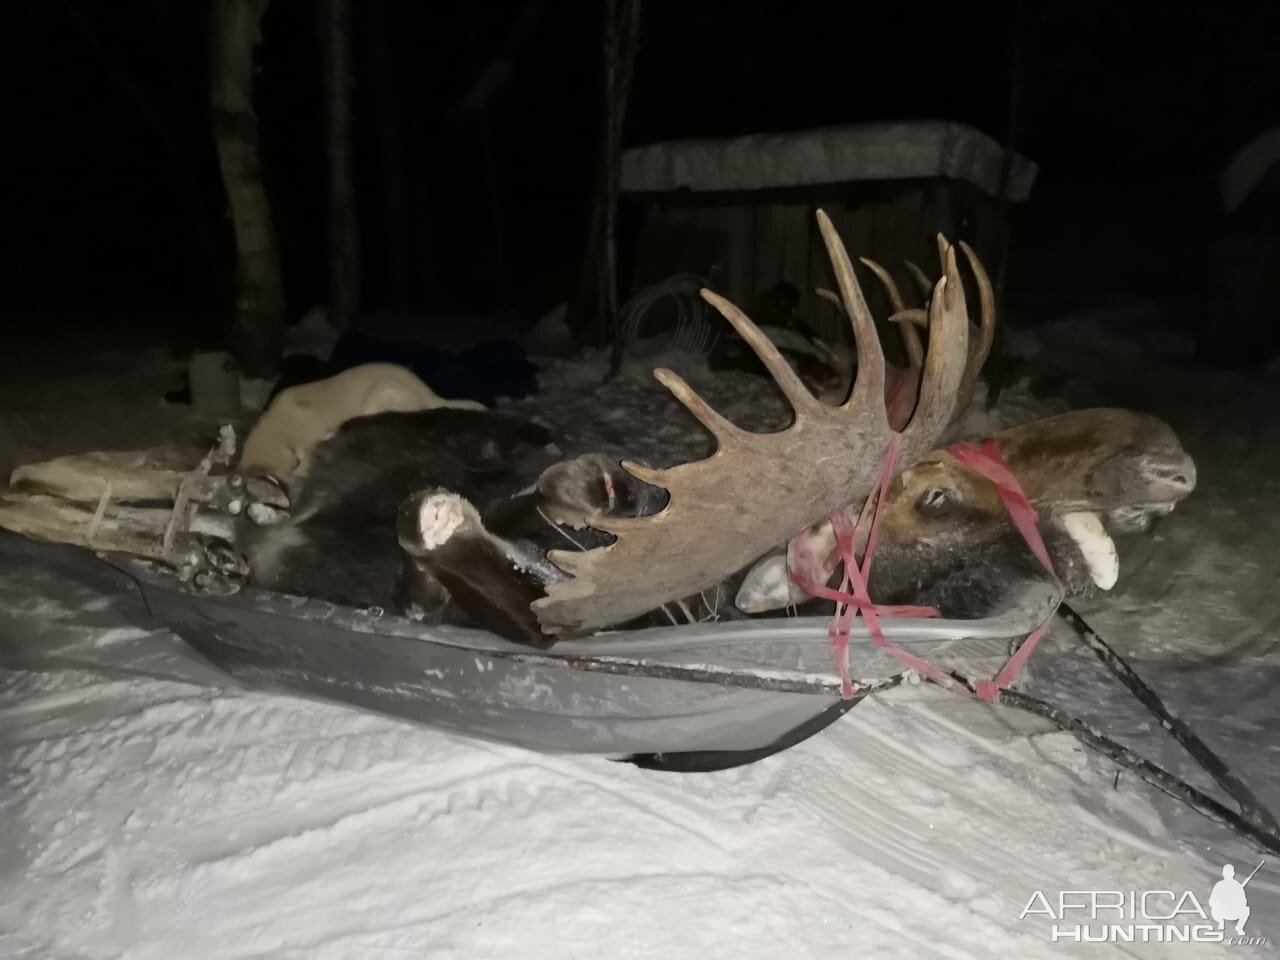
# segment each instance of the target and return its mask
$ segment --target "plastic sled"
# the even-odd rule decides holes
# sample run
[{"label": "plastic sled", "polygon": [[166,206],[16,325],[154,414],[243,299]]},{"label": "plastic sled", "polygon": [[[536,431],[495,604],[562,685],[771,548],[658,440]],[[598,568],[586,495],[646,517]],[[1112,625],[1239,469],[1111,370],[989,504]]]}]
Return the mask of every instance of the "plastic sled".
[{"label": "plastic sled", "polygon": [[[828,644],[829,617],[767,618],[599,633],[584,639],[563,641],[544,651],[521,646],[480,630],[424,625],[403,618],[249,588],[226,597],[200,593],[167,574],[127,558],[102,560],[86,549],[0,534],[0,563],[38,566],[109,591],[137,589],[150,615],[223,672],[247,685],[349,705],[448,731],[540,751],[592,754],[628,759],[646,767],[686,771],[720,769],[758,760],[795,744],[838,719],[870,691],[894,685],[903,673],[902,664],[873,644],[860,619],[851,631],[851,670],[860,693],[843,701]],[[972,621],[882,618],[887,641],[941,665],[989,675],[1005,660],[1011,643],[1024,637],[1050,615],[1058,596],[1049,584],[1030,585],[998,616]]]},{"label": "plastic sled", "polygon": [[[740,765],[783,750],[827,726],[859,701],[842,699],[828,644],[828,617],[756,619],[598,633],[588,638],[563,641],[544,651],[524,647],[480,630],[419,624],[395,615],[366,612],[250,588],[229,596],[208,596],[131,561],[116,564],[135,580],[152,615],[215,665],[246,684],[343,703],[461,734],[542,751],[604,755],[664,769],[705,770]],[[1058,595],[1046,584],[1029,586],[1002,614],[982,620],[882,619],[887,641],[939,663],[998,666],[1007,657],[1011,640],[1023,638],[1051,614]],[[859,620],[850,638],[854,680],[873,689],[891,685],[903,674],[902,664],[876,646]]]}]

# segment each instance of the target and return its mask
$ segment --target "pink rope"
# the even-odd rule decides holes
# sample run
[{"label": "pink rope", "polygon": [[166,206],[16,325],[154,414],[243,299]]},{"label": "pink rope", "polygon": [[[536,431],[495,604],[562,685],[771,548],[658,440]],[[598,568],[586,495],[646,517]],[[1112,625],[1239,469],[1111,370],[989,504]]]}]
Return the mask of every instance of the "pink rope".
[{"label": "pink rope", "polygon": [[[995,484],[998,492],[1012,520],[1033,553],[1051,577],[1061,596],[1065,594],[1065,589],[1052,564],[1038,527],[1038,515],[1005,462],[994,440],[985,438],[978,446],[960,443],[947,447],[948,452],[961,463],[978,472]],[[1048,629],[1049,621],[1047,617],[1045,622],[1030,634],[1001,669],[994,680],[980,680],[976,685],[977,696],[984,701],[994,702],[1000,690],[1009,686],[1016,678]]]},{"label": "pink rope", "polygon": [[908,401],[915,399],[907,394],[908,378],[912,372],[889,366],[891,373],[889,386],[886,392],[885,399],[886,412],[891,426],[896,430],[900,424],[905,424],[910,417],[911,411],[907,406]]},{"label": "pink rope", "polygon": [[[878,617],[938,617],[934,608],[875,604],[870,598],[867,585],[878,536],[880,509],[892,478],[892,470],[901,440],[901,433],[893,432],[876,488],[865,499],[855,524],[846,509],[830,516],[837,543],[823,569],[833,569],[836,562],[842,562],[841,587],[833,589],[788,565],[789,578],[807,594],[835,601],[836,606],[827,637],[840,682],[842,699],[851,699],[855,693],[849,672],[849,635],[854,621],[861,612],[874,644],[907,666],[941,686],[968,694],[968,690],[939,668],[887,642]],[[989,438],[976,447],[959,443],[947,448],[952,456],[994,483],[1010,517],[1061,593],[1063,586],[1054,569],[1039,531],[1037,513],[1003,459],[995,442]],[[1029,635],[992,680],[978,680],[975,693],[979,699],[994,703],[1000,690],[1014,681],[1048,628],[1048,619]],[[863,531],[868,531],[861,567],[855,560],[855,546]]]}]

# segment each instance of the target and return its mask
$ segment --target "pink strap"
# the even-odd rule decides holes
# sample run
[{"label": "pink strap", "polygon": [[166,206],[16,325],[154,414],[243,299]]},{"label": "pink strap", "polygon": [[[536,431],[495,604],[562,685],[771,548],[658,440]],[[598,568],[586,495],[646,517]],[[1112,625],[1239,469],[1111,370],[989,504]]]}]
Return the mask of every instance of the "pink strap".
[{"label": "pink strap", "polygon": [[[1065,589],[1053,566],[1038,528],[1038,515],[1005,462],[994,439],[985,439],[976,447],[961,442],[947,447],[948,452],[960,462],[978,472],[994,483],[1007,511],[1033,553],[1051,577],[1061,596],[1065,593]],[[1029,635],[1001,669],[994,680],[980,680],[976,685],[978,698],[994,703],[1000,689],[1007,687],[1014,681],[1048,629],[1049,619],[1044,622]]]},{"label": "pink strap", "polygon": [[981,474],[994,484],[1011,518],[1036,557],[1052,578],[1056,586],[1061,590],[1062,584],[1055,572],[1038,528],[1038,514],[1021,489],[1016,478],[1009,469],[993,439],[984,439],[978,446],[962,443],[953,444],[945,449],[959,462]]},{"label": "pink strap", "polygon": [[917,397],[914,390],[908,391],[909,387],[918,386],[918,381],[912,377],[917,372],[887,365],[886,369],[889,373],[888,386],[885,395],[885,404],[887,416],[891,427],[896,430],[907,423],[911,417],[913,405]]},{"label": "pink strap", "polygon": [[907,381],[904,375],[893,379],[886,393],[885,401],[886,411],[891,424],[897,423],[901,412],[898,408],[902,403]]},{"label": "pink strap", "polygon": [[[836,609],[829,632],[829,643],[841,682],[842,699],[852,699],[854,691],[849,672],[849,635],[853,620],[861,611],[874,643],[908,666],[944,686],[952,684],[950,678],[928,663],[888,643],[879,624],[879,615],[939,616],[933,608],[879,607],[870,600],[866,582],[871,566],[878,534],[879,510],[891,481],[893,464],[901,441],[901,434],[894,432],[882,466],[878,486],[865,500],[856,525],[851,525],[848,513],[842,510],[831,517],[837,540],[836,551],[843,562],[842,584],[838,591],[810,581],[792,572],[792,580],[809,594],[835,600]],[[855,544],[861,531],[869,527],[862,567],[857,565],[854,555]]]},{"label": "pink strap", "polygon": [[[829,630],[829,643],[841,683],[841,698],[848,699],[855,695],[849,672],[849,634],[856,615],[861,611],[874,643],[901,662],[941,686],[968,694],[967,690],[939,668],[887,642],[879,623],[879,616],[938,617],[938,612],[932,608],[875,605],[870,599],[867,585],[877,539],[881,505],[886,495],[902,434],[894,432],[881,470],[878,485],[865,500],[855,524],[845,510],[831,515],[837,545],[825,568],[832,569],[837,559],[843,563],[841,586],[835,590],[788,566],[790,580],[810,595],[835,600],[836,607]],[[1062,593],[1063,589],[1038,529],[1038,515],[990,438],[979,445],[957,444],[947,448],[953,457],[993,482],[1013,522]],[[978,680],[975,691],[977,698],[994,703],[1000,690],[1013,682],[1047,630],[1048,618],[1025,639],[993,680]],[[861,567],[855,562],[855,544],[870,524]]]}]

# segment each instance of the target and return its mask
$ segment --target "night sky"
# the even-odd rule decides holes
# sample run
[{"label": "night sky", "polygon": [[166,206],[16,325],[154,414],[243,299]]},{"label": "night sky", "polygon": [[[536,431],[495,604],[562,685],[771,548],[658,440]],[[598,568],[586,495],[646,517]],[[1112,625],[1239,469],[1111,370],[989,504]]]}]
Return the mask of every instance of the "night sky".
[{"label": "night sky", "polygon": [[[357,173],[366,309],[476,313],[510,309],[534,317],[570,294],[582,252],[597,154],[602,4],[523,0],[471,4],[450,0],[353,0]],[[215,314],[225,306],[235,260],[210,129],[208,102],[209,29],[206,4],[165,0],[48,0],[14,5],[8,30],[6,223],[11,242],[1,268],[8,301],[26,311]],[[1039,304],[1050,294],[1079,299],[1116,290],[1166,292],[1186,283],[1218,220],[1216,173],[1237,148],[1278,120],[1280,5],[1272,3],[1182,3],[1027,2],[1021,18],[1021,107],[1016,146],[1042,168],[1029,205],[1017,211],[1011,294]],[[688,136],[728,135],[870,120],[936,118],[969,123],[1002,141],[1008,130],[1016,15],[1015,4],[841,4],[764,0],[647,0],[624,143]],[[257,104],[291,319],[326,297],[326,206],[321,74],[315,3],[308,0],[273,0],[265,21]],[[466,111],[464,96],[503,50],[512,68],[494,97],[479,111]],[[400,166],[402,197],[388,196],[388,164]],[[396,235],[406,238],[398,272],[388,254]]]}]

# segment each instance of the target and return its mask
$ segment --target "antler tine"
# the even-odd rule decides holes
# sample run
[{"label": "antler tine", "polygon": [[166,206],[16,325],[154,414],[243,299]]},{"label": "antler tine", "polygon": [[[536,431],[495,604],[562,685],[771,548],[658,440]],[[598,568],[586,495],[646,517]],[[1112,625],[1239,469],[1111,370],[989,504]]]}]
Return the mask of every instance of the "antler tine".
[{"label": "antler tine", "polygon": [[[893,314],[890,319],[898,318],[908,310],[897,286],[889,271],[877,262],[867,257],[859,257],[860,261],[875,274],[883,286],[890,301]],[[917,332],[910,323],[899,323],[898,327],[911,369],[919,369],[923,363],[923,346]]]},{"label": "antler tine", "polygon": [[[996,317],[993,288],[986,270],[974,250],[963,240],[958,245],[963,252],[973,272],[979,296],[979,319],[976,325],[976,334],[971,330],[964,376],[956,392],[956,403],[954,416],[959,416],[967,409],[973,398],[978,376],[989,355],[994,338]],[[944,243],[943,238],[939,235],[939,244]],[[970,325],[966,314],[966,328]],[[954,247],[950,255],[954,256]]]},{"label": "antler tine", "polygon": [[951,245],[943,234],[939,231],[935,236],[940,268],[944,273],[946,268],[946,257]]},{"label": "antler tine", "polygon": [[[726,574],[742,569],[802,530],[863,497],[873,488],[896,434],[885,409],[883,353],[848,257],[824,212],[816,213],[859,349],[859,372],[852,398],[839,406],[824,404],[807,392],[775,349],[740,311],[706,291],[702,293],[755,349],[785,392],[799,400],[793,424],[772,433],[740,432],[707,406],[682,380],[663,370],[656,376],[724,444],[707,457],[656,470],[625,462],[623,467],[639,479],[665,489],[669,495],[662,511],[641,517],[600,518],[600,529],[618,534],[613,544],[581,552],[551,551],[547,557],[572,577],[550,585],[530,606],[547,633],[581,632],[619,623],[722,581]],[[967,353],[968,327],[963,294],[952,253],[930,307],[929,340],[923,375],[922,399],[899,441],[894,473],[904,470],[935,446],[951,411]]]},{"label": "antler tine", "polygon": [[927,329],[929,324],[927,310],[918,308],[909,308],[894,314],[888,318],[888,322]]},{"label": "antler tine", "polygon": [[825,288],[815,288],[815,294],[824,300],[830,303],[838,309],[843,315],[843,305],[837,293]]},{"label": "antler tine", "polygon": [[962,240],[959,245],[966,257],[973,272],[978,290],[980,307],[979,336],[976,344],[971,350],[971,364],[975,365],[974,374],[975,378],[988,356],[993,343],[995,331],[995,301],[993,287],[983,265],[973,249]]},{"label": "antler tine", "polygon": [[[925,310],[914,308],[905,308],[890,315],[887,320],[898,327],[908,354],[910,369],[919,370],[923,363],[923,346],[914,327],[927,328],[927,314]],[[846,315],[841,301],[838,295],[826,288],[815,288],[816,295],[830,303],[838,309],[842,315]]]},{"label": "antler tine", "polygon": [[[745,442],[750,435],[725,418],[710,406],[681,376],[666,368],[658,368],[653,371],[654,376],[716,439],[720,447]],[[648,481],[647,476],[638,478]]]},{"label": "antler tine", "polygon": [[930,297],[933,291],[933,285],[923,270],[915,263],[912,260],[904,259],[904,265],[912,277],[922,298],[927,306]]},{"label": "antler tine", "polygon": [[856,375],[852,391],[843,406],[847,409],[870,408],[874,403],[883,412],[885,365],[883,353],[873,321],[857,280],[846,249],[825,211],[820,209],[815,213],[840,291],[845,311],[851,321],[858,358]]},{"label": "antler tine", "polygon": [[884,287],[894,313],[898,313],[906,309],[905,302],[892,276],[887,269],[871,258],[860,256],[859,260],[874,273]]},{"label": "antler tine", "polygon": [[709,289],[703,288],[699,294],[718,311],[729,322],[762,362],[781,391],[797,413],[811,411],[819,402],[808,389],[774,344],[738,307]]},{"label": "antler tine", "polygon": [[934,435],[940,422],[945,425],[958,411],[957,394],[967,375],[969,326],[963,283],[960,278],[954,247],[948,247],[944,256],[944,272],[934,289],[929,305],[929,339],[916,410],[908,426],[902,431],[905,436]]}]

